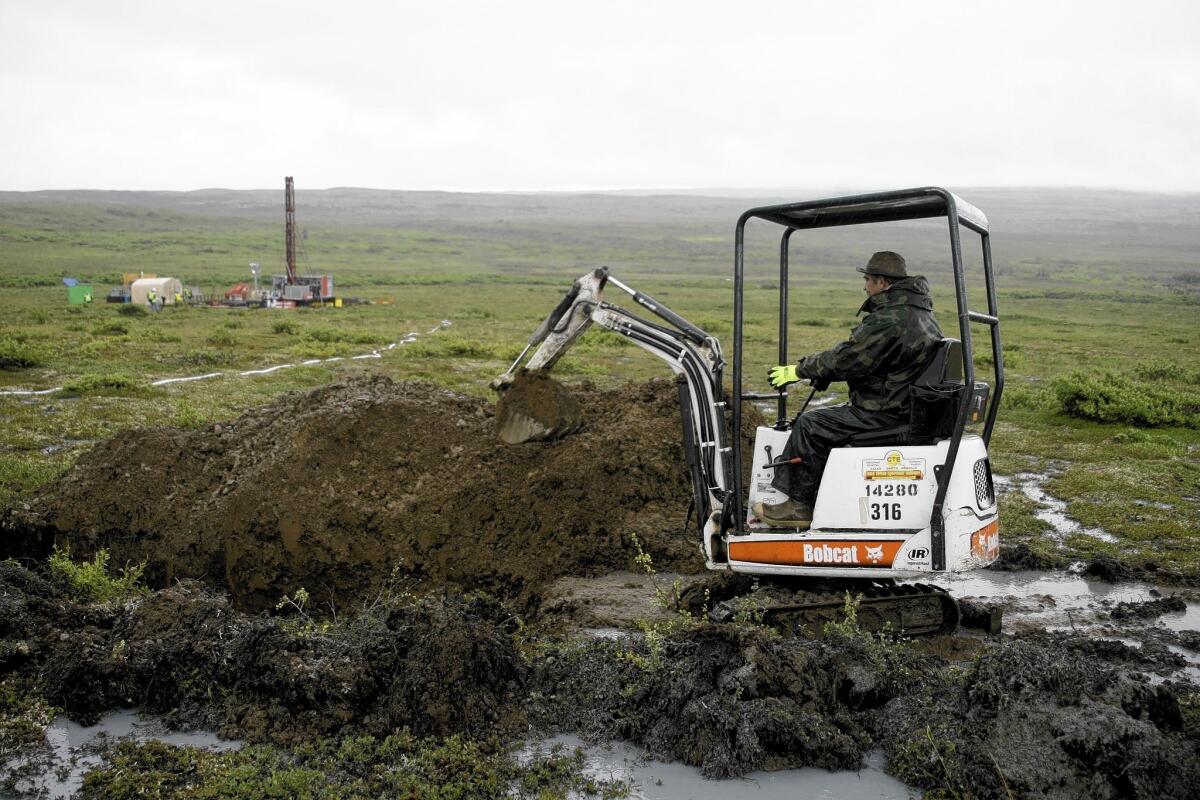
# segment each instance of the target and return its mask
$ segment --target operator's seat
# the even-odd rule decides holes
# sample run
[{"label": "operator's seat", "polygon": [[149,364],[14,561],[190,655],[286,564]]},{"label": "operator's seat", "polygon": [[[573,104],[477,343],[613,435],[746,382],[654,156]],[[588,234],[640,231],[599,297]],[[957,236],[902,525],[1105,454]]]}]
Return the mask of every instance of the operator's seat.
[{"label": "operator's seat", "polygon": [[[966,387],[962,375],[962,356],[961,341],[944,337],[936,347],[925,368],[913,384],[910,406],[909,423],[898,426],[859,434],[851,438],[844,446],[857,447],[900,445],[929,445],[952,435]],[[977,384],[976,395],[982,387],[983,400],[979,407],[985,406],[988,388],[986,384]]]}]

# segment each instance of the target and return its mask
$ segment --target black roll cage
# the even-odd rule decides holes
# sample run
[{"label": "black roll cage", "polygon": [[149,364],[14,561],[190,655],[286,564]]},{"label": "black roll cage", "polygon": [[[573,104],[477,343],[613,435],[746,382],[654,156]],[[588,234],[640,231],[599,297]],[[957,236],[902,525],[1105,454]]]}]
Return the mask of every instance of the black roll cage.
[{"label": "black roll cage", "polygon": [[[733,534],[746,534],[743,491],[741,484],[742,465],[741,419],[742,401],[777,398],[779,419],[786,419],[787,392],[743,393],[743,313],[745,225],[752,219],[761,219],[785,227],[780,244],[779,352],[778,363],[789,364],[787,342],[789,249],[792,236],[796,231],[819,228],[938,217],[947,217],[956,294],[964,381],[968,395],[975,383],[971,322],[987,324],[990,330],[995,381],[982,432],[984,443],[989,444],[1005,382],[988,223],[985,214],[944,188],[927,187],[752,208],[743,213],[736,224],[734,270],[732,456],[732,491],[727,494],[722,519],[723,533],[730,532],[725,526],[733,526]],[[931,517],[932,569],[945,570],[945,532],[943,508],[971,404],[962,401],[943,468],[934,471],[939,485]],[[988,309],[987,314],[968,309],[961,244],[960,225],[980,235]]]}]

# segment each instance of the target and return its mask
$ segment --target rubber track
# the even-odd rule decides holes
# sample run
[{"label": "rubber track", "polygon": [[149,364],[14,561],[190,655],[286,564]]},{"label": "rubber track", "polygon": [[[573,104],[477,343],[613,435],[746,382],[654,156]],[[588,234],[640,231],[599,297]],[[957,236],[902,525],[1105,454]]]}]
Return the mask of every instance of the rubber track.
[{"label": "rubber track", "polygon": [[824,623],[843,621],[847,593],[860,596],[857,612],[858,625],[863,630],[871,632],[888,632],[906,636],[934,635],[952,633],[960,623],[961,613],[957,603],[948,593],[939,587],[923,584],[856,583],[841,591],[796,591],[787,602],[774,601],[765,607],[764,621],[787,634],[819,632]]}]

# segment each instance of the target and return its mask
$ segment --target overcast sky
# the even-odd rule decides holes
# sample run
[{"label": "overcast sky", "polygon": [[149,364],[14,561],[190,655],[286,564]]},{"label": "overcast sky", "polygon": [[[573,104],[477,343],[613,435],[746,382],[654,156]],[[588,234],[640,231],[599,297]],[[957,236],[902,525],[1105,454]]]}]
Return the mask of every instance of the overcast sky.
[{"label": "overcast sky", "polygon": [[1200,191],[1200,3],[1192,2],[774,2],[524,2],[346,2],[225,2],[0,0],[0,190],[277,188],[283,175],[295,175],[298,188],[356,186],[392,189],[501,190],[829,186],[877,189],[916,185],[1061,185],[1178,191]]}]

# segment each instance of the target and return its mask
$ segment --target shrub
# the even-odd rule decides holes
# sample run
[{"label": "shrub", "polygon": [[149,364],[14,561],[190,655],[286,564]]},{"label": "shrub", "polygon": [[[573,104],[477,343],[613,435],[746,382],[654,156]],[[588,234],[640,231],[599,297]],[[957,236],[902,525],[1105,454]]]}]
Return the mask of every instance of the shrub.
[{"label": "shrub", "polygon": [[238,345],[238,337],[231,331],[223,328],[219,328],[211,333],[206,337],[206,342],[215,346],[232,347]]},{"label": "shrub", "polygon": [[176,412],[173,418],[173,423],[180,428],[194,429],[201,427],[207,423],[207,420],[203,414],[188,402],[182,399],[177,406]]},{"label": "shrub", "polygon": [[[472,358],[497,358],[498,354],[493,346],[482,341],[457,337],[438,337],[431,339],[425,339],[410,343],[399,350],[402,357],[413,358],[461,357]],[[513,354],[518,353],[517,349]]]},{"label": "shrub", "polygon": [[296,335],[299,331],[299,326],[294,320],[282,319],[274,321],[271,327],[272,332],[276,334],[291,335]]},{"label": "shrub", "polygon": [[493,347],[481,341],[454,337],[444,339],[441,343],[444,354],[458,357],[491,358],[496,357]]},{"label": "shrub", "polygon": [[1124,423],[1140,427],[1175,426],[1200,428],[1200,401],[1168,388],[1137,382],[1126,376],[1108,372],[1097,374],[1076,372],[1054,380],[1054,391],[1062,412],[1071,416],[1108,423]]},{"label": "shrub", "polygon": [[146,307],[140,304],[128,303],[124,303],[117,309],[117,313],[124,316],[135,317],[142,317],[148,314]]},{"label": "shrub", "polygon": [[[980,367],[986,368],[989,372],[994,365],[994,360],[988,344],[983,348],[976,348],[974,352],[974,359],[977,371]],[[1006,346],[1002,352],[1005,368],[1020,368],[1024,363],[1024,355],[1017,350]]]},{"label": "shrub", "polygon": [[1132,373],[1140,380],[1176,382],[1190,384],[1200,384],[1200,369],[1191,368],[1162,359],[1151,359],[1137,365]]},{"label": "shrub", "polygon": [[225,351],[198,350],[174,356],[174,360],[181,365],[196,366],[204,367],[230,364],[235,360],[233,352]]},{"label": "shrub", "polygon": [[10,370],[23,369],[40,366],[44,363],[44,354],[37,348],[25,342],[10,338],[2,338],[0,342],[0,369]]},{"label": "shrub", "polygon": [[93,334],[99,336],[123,336],[129,334],[129,328],[126,322],[118,321],[113,321],[96,325],[92,330]]},{"label": "shrub", "polygon": [[1189,447],[1185,442],[1181,442],[1162,432],[1149,432],[1145,430],[1131,428],[1117,433],[1111,438],[1112,442],[1154,458],[1165,458],[1186,455]]},{"label": "shrub", "polygon": [[108,570],[109,552],[102,548],[97,551],[91,561],[74,562],[71,558],[69,549],[60,551],[56,547],[50,557],[49,566],[51,576],[64,582],[70,595],[80,603],[101,603],[119,600],[146,593],[147,589],[140,583],[146,562],[133,566],[124,566],[118,575],[110,575]]},{"label": "shrub", "polygon": [[119,373],[95,374],[82,376],[66,383],[61,393],[66,396],[74,396],[120,394],[126,394],[137,391],[143,388],[142,384],[132,377]]},{"label": "shrub", "polygon": [[345,355],[347,349],[336,343],[328,343],[309,341],[303,341],[292,346],[291,351],[298,357],[302,359],[322,359]]},{"label": "shrub", "polygon": [[387,337],[369,333],[346,331],[327,327],[310,329],[303,336],[307,340],[324,344],[347,343],[368,345],[385,343],[388,341]]},{"label": "shrub", "polygon": [[1001,400],[1002,407],[1036,410],[1057,410],[1058,404],[1056,396],[1053,390],[1047,387],[1023,386],[1007,386],[1004,391]]},{"label": "shrub", "polygon": [[312,328],[305,333],[304,337],[306,340],[328,344],[344,341],[344,335],[341,331],[331,328]]}]

